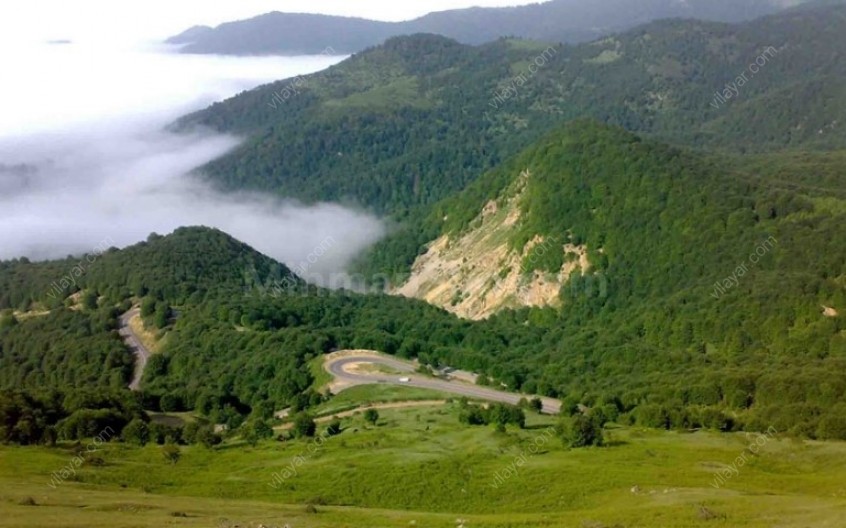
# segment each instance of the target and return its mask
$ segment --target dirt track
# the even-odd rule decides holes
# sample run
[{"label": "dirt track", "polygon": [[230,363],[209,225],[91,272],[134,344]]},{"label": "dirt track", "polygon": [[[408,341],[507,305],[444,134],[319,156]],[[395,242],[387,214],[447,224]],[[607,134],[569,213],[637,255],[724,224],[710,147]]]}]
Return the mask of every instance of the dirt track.
[{"label": "dirt track", "polygon": [[120,323],[119,332],[125,343],[130,349],[135,356],[135,367],[132,380],[128,386],[130,390],[136,391],[140,389],[140,383],[143,375],[144,369],[151,354],[131,328],[129,321],[140,313],[139,308],[136,307],[127,312],[120,317]]},{"label": "dirt track", "polygon": [[[516,405],[523,398],[530,399],[534,396],[496,390],[492,388],[478,386],[455,380],[437,379],[415,374],[415,364],[371,351],[354,350],[337,352],[329,355],[324,362],[324,367],[335,379],[330,387],[337,392],[356,385],[375,384],[381,383],[430,389],[478,399],[512,404]],[[374,363],[384,365],[402,373],[398,375],[352,372],[347,367],[364,363]],[[550,414],[558,414],[562,403],[557,399],[542,397],[543,412]],[[401,377],[409,381],[400,381]]]}]

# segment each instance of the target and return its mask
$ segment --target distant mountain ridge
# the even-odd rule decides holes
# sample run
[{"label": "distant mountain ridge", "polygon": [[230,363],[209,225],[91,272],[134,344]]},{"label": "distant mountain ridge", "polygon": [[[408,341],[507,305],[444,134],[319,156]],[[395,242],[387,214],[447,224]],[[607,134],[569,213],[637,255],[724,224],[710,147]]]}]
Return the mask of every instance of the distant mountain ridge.
[{"label": "distant mountain ridge", "polygon": [[427,33],[445,36],[466,44],[481,44],[506,36],[550,42],[577,43],[588,41],[659,19],[670,18],[691,18],[723,22],[739,22],[774,13],[793,3],[788,0],[750,0],[744,3],[733,0],[569,0],[553,0],[548,2],[516,7],[459,9],[432,13],[413,20],[401,22],[386,22],[357,18],[310,14],[272,12],[249,19],[225,23],[215,28],[196,26],[169,39],[167,43],[184,45],[181,52],[201,54],[270,55],[318,54],[330,50],[339,54],[354,53],[378,44],[393,36]]}]

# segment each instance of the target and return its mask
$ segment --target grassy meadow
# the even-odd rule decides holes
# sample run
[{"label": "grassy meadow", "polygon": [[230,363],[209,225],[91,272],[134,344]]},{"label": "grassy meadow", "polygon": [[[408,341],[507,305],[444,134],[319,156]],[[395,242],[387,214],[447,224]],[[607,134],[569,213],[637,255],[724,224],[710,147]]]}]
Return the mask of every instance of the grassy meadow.
[{"label": "grassy meadow", "polygon": [[85,464],[68,478],[51,487],[51,475],[68,466],[73,456],[72,447],[0,447],[0,525],[5,527],[44,526],[84,527],[221,526],[358,527],[454,526],[611,528],[616,527],[839,527],[846,518],[846,444],[770,438],[717,488],[713,477],[733,463],[755,439],[741,434],[681,433],[609,427],[606,447],[569,450],[548,430],[554,419],[530,414],[527,429],[498,433],[491,427],[469,427],[459,424],[457,403],[426,408],[383,409],[377,426],[367,425],[359,414],[343,419],[343,433],[325,440],[265,441],[254,448],[234,439],[213,450],[198,446],[183,447],[177,464],[166,462],[160,446],[132,447],[113,442],[95,454],[100,464]]}]

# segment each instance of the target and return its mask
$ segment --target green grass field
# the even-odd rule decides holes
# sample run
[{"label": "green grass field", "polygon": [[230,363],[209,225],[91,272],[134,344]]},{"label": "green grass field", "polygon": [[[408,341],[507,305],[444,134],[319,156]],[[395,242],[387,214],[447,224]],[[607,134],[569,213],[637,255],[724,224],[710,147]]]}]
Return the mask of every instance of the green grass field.
[{"label": "green grass field", "polygon": [[51,487],[51,474],[68,465],[73,455],[70,448],[0,447],[0,525],[10,527],[53,526],[78,527],[228,526],[355,527],[459,526],[510,527],[783,527],[837,527],[846,525],[846,444],[771,439],[719,488],[713,486],[715,474],[733,463],[751,441],[741,434],[677,433],[618,428],[608,430],[609,447],[569,450],[547,431],[554,419],[532,415],[527,430],[509,429],[504,435],[488,427],[468,427],[458,424],[456,404],[436,407],[381,410],[378,426],[368,426],[360,415],[343,419],[343,433],[323,441],[268,441],[253,448],[233,440],[214,450],[196,446],[182,448],[182,458],[174,465],[165,461],[158,446],[137,448],[111,443],[96,455],[104,461],[104,466],[83,465],[73,476]]},{"label": "green grass field", "polygon": [[456,396],[437,391],[413,387],[405,387],[388,384],[374,384],[357,386],[349,388],[317,407],[313,412],[317,416],[325,416],[351,410],[369,404],[415,401],[445,400]]},{"label": "green grass field", "polygon": [[308,365],[309,371],[314,379],[311,388],[321,393],[325,391],[332,380],[332,375],[324,369],[325,356],[320,355],[309,361]]}]

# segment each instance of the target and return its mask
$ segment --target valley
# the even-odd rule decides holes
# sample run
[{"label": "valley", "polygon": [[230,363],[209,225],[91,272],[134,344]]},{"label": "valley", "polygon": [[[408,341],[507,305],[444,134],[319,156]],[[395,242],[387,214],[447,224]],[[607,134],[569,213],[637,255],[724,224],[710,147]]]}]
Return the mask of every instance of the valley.
[{"label": "valley", "polygon": [[[770,528],[840,527],[846,517],[846,236],[846,4],[841,0],[778,2],[771,0],[555,0],[531,5],[470,8],[459,0],[443,0],[451,9],[401,21],[370,1],[331,7],[321,0],[234,22],[252,6],[185,2],[166,6],[151,4],[131,13],[80,6],[45,26],[23,5],[20,25],[0,29],[0,52],[16,85],[5,88],[0,139],[0,526],[94,527],[201,526],[225,527]],[[45,72],[65,72],[63,106],[38,99]],[[196,25],[163,45],[161,38],[187,19]],[[389,13],[409,12],[413,6],[396,4]]]}]

